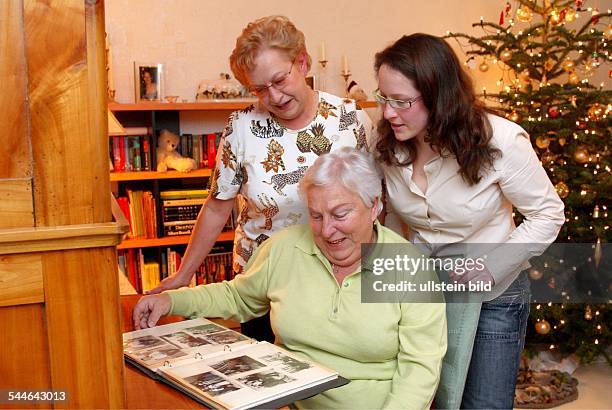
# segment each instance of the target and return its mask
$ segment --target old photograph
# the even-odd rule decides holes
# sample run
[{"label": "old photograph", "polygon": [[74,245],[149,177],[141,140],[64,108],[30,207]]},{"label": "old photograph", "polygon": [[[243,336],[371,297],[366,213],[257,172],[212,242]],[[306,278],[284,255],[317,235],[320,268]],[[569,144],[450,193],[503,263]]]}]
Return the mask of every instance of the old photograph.
[{"label": "old photograph", "polygon": [[214,369],[228,376],[240,373],[242,373],[265,367],[265,365],[255,360],[248,356],[240,356],[220,361],[209,365]]},{"label": "old photograph", "polygon": [[278,385],[292,382],[298,380],[288,376],[280,373],[276,371],[266,371],[248,375],[243,377],[238,378],[237,380],[242,383],[253,389],[258,390],[266,388],[270,388]]},{"label": "old photograph", "polygon": [[210,372],[203,373],[188,377],[185,380],[192,385],[202,391],[211,395],[216,396],[241,389],[241,387],[234,384],[229,380],[223,378]]},{"label": "old photograph", "polygon": [[301,371],[312,367],[312,365],[306,362],[300,361],[296,359],[278,352],[273,354],[272,354],[261,357],[262,360],[265,361],[287,373],[293,373]]}]

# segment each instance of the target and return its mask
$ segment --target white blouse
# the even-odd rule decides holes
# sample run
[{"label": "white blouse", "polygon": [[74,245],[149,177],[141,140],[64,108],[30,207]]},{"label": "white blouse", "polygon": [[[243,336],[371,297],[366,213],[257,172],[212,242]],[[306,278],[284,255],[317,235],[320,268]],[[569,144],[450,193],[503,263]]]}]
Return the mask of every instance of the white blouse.
[{"label": "white blouse", "polygon": [[[402,167],[383,165],[386,180],[388,224],[397,229],[397,220],[409,225],[411,242],[427,244],[431,251],[449,254],[471,254],[467,247],[480,254],[486,249],[485,263],[495,280],[495,287],[487,300],[497,297],[512,283],[522,269],[529,266],[526,261],[531,257],[542,253],[550,243],[554,241],[564,221],[564,206],[532,148],[528,135],[519,125],[497,116],[488,115],[493,131],[491,143],[502,152],[502,156],[494,161],[493,168],[486,172],[478,184],[470,185],[463,180],[455,157],[449,154],[436,157],[427,163],[424,168],[427,179],[427,191],[423,194],[412,179],[413,165]],[[512,205],[526,218],[519,226],[515,226],[512,216]],[[395,155],[401,160],[406,159],[406,154],[400,152]],[[469,247],[465,244],[488,244]]]},{"label": "white blouse", "polygon": [[366,141],[370,139],[372,124],[367,114],[356,105],[354,101],[319,91],[317,112],[311,123],[299,130],[289,129],[281,125],[273,115],[257,105],[232,113],[220,143],[216,166],[211,183],[211,195],[219,199],[233,199],[239,195],[241,202],[234,242],[234,273],[240,273],[257,247],[274,233],[288,226],[307,223],[307,208],[298,195],[298,184],[308,167],[312,165],[319,155],[347,146],[366,149]]}]

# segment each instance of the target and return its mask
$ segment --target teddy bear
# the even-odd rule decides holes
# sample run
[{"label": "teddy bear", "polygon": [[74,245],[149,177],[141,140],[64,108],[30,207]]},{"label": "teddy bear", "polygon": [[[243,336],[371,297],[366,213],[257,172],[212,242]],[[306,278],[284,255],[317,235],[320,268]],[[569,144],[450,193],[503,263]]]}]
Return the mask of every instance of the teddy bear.
[{"label": "teddy bear", "polygon": [[157,155],[157,172],[165,172],[170,168],[182,172],[188,172],[197,168],[195,160],[191,158],[184,157],[176,151],[180,141],[179,136],[172,132],[165,129],[160,132],[156,153]]}]

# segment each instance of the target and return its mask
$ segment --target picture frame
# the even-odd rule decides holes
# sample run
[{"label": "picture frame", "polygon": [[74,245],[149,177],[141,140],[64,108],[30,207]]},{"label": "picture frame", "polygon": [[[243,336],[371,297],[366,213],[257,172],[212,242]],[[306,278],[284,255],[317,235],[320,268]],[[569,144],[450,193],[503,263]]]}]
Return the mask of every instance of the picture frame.
[{"label": "picture frame", "polygon": [[312,89],[315,90],[317,90],[317,86],[316,76],[311,74],[312,75],[308,75],[305,77],[307,85]]},{"label": "picture frame", "polygon": [[134,62],[134,75],[135,97],[135,103],[151,101],[163,101],[164,95],[164,65],[161,63],[150,63]]}]

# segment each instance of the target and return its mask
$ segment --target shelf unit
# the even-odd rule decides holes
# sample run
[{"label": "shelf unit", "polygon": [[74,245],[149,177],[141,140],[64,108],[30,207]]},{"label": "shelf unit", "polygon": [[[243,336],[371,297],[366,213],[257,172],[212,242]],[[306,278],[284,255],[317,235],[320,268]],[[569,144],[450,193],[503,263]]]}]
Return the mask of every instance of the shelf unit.
[{"label": "shelf unit", "polygon": [[[184,173],[172,170],[166,172],[148,171],[118,172],[110,172],[110,181],[115,192],[120,192],[127,187],[151,191],[156,201],[158,233],[158,238],[135,238],[125,239],[117,246],[117,250],[130,252],[147,249],[147,254],[156,258],[159,263],[163,263],[162,253],[169,247],[183,247],[188,244],[191,235],[163,236],[160,193],[165,189],[201,189],[207,186],[206,181],[212,174],[212,168],[203,168]],[[178,103],[146,102],[135,104],[126,104],[113,102],[108,104],[108,109],[112,111],[123,127],[145,127],[152,130],[151,144],[150,148],[152,169],[155,169],[156,136],[162,128],[168,129],[178,134],[180,130],[179,118],[182,111],[213,111],[222,113],[246,108],[256,100],[241,100],[239,101],[215,101],[200,103]],[[235,234],[233,230],[221,232],[217,240],[219,242],[232,242]]]}]

